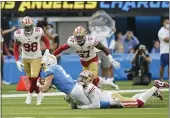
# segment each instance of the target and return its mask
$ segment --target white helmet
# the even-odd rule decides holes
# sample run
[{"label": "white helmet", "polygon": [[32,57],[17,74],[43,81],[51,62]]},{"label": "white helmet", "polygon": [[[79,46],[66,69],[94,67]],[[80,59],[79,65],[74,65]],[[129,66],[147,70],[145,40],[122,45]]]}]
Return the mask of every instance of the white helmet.
[{"label": "white helmet", "polygon": [[53,64],[57,64],[57,60],[55,56],[49,53],[49,51],[46,51],[43,56],[41,62],[43,64],[46,66],[52,65]]},{"label": "white helmet", "polygon": [[86,85],[93,81],[94,77],[94,76],[91,71],[87,70],[86,70],[81,73],[80,74],[78,79],[78,83],[80,83],[82,85]]},{"label": "white helmet", "polygon": [[33,31],[33,26],[34,24],[33,19],[28,16],[27,16],[23,18],[21,24],[24,30],[24,33],[27,35],[31,35]]}]

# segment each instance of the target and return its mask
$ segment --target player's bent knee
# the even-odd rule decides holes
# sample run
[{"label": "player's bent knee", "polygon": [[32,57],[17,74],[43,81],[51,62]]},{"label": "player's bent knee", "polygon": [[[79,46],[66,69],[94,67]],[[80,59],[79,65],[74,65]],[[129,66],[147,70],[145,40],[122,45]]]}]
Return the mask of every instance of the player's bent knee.
[{"label": "player's bent knee", "polygon": [[143,107],[144,106],[144,102],[140,101],[142,100],[137,99],[138,105],[138,107]]}]

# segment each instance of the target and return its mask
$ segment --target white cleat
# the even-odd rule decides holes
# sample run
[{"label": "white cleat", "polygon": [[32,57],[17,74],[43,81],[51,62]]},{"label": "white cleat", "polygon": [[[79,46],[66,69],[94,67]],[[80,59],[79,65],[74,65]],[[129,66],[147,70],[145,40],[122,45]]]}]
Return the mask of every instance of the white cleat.
[{"label": "white cleat", "polygon": [[169,84],[167,82],[163,82],[159,80],[155,80],[154,83],[154,87],[155,85],[158,89],[161,88],[169,88]]},{"label": "white cleat", "polygon": [[43,94],[40,92],[41,93],[37,94],[37,101],[36,105],[41,105],[42,103],[43,98]]},{"label": "white cleat", "polygon": [[30,93],[28,93],[25,103],[27,104],[31,104],[32,98],[32,94]]}]

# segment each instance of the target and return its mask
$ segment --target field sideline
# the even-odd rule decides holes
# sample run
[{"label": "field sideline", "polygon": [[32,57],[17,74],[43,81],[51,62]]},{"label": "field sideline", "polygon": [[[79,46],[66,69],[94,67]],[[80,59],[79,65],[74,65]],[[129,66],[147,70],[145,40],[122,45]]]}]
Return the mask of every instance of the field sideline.
[{"label": "field sideline", "polygon": [[[32,105],[28,105],[24,104],[25,98],[24,96],[26,92],[14,92],[15,90],[16,85],[14,85],[4,86],[6,85],[2,86],[2,118],[115,118],[128,118],[126,117],[133,118],[168,118],[168,89],[163,89],[164,100],[162,101],[154,97],[152,97],[147,103],[144,108],[138,108],[110,109],[90,110],[71,110],[68,105],[63,99],[63,95],[56,95],[53,93],[49,93],[53,95],[52,96],[48,96],[50,95],[44,97],[43,104],[40,106],[36,106],[36,97],[33,97]],[[145,91],[141,89],[147,89],[151,87],[153,85],[147,86],[132,86],[130,82],[117,82],[121,89],[120,93],[124,96],[130,97],[134,95],[135,93],[139,91],[140,92]],[[22,95],[23,97],[10,97],[12,93],[16,96]],[[106,89],[111,90],[111,88],[104,88]],[[128,90],[125,89],[127,88]],[[4,96],[7,95],[9,96]]]}]

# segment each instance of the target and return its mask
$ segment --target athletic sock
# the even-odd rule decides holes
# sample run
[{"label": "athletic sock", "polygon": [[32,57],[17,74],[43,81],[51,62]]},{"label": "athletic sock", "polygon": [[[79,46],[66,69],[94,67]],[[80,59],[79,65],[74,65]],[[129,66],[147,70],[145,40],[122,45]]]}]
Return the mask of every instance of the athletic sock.
[{"label": "athletic sock", "polygon": [[144,103],[154,94],[157,89],[154,85],[152,88],[145,92],[141,94],[141,96],[137,99],[140,100]]},{"label": "athletic sock", "polygon": [[131,98],[133,99],[137,99],[144,93],[140,93],[135,95]]},{"label": "athletic sock", "polygon": [[29,78],[30,82],[30,87],[29,92],[32,93],[34,92],[34,88],[33,79],[31,78]]}]

